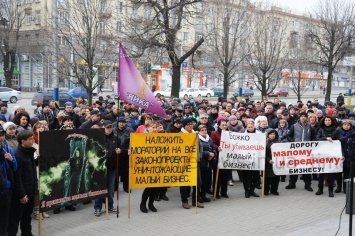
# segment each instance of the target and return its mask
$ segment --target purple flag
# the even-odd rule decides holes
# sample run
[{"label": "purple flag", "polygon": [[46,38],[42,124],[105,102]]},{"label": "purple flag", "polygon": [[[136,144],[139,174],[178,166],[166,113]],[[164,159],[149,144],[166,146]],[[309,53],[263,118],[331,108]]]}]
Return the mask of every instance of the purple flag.
[{"label": "purple flag", "polygon": [[119,52],[119,67],[118,90],[118,94],[120,98],[126,102],[133,104],[140,107],[144,109],[148,112],[161,116],[165,116],[166,114],[147,85],[146,84],[141,75],[121,44],[120,43]]}]

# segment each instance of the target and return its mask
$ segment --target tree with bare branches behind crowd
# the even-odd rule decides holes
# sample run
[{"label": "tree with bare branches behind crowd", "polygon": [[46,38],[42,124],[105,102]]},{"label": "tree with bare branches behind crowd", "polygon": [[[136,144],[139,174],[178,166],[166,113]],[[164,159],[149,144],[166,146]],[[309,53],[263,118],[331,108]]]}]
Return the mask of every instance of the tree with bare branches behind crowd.
[{"label": "tree with bare branches behind crowd", "polygon": [[260,9],[252,9],[249,19],[250,23],[249,30],[250,30],[247,48],[249,54],[247,57],[250,72],[255,76],[254,84],[257,89],[261,91],[262,98],[264,98],[271,93],[281,79],[281,71],[285,68],[288,58],[288,50],[287,43],[288,45],[287,28],[287,21],[277,15],[278,10],[266,4],[263,4]]},{"label": "tree with bare branches behind crowd", "polygon": [[[111,22],[115,22],[114,18],[115,14],[111,1],[93,0],[87,1],[85,0],[73,1],[62,2],[58,6],[58,15],[53,17],[54,24],[56,29],[54,42],[50,42],[53,48],[53,54],[58,56],[50,63],[52,67],[58,75],[58,77],[68,80],[83,87],[88,92],[88,101],[91,106],[93,90],[103,84],[117,67],[117,56],[118,40],[115,35],[116,29]],[[99,78],[99,70],[103,70]]]},{"label": "tree with bare branches behind crowd", "polygon": [[[181,69],[182,63],[195,52],[204,41],[203,37],[199,38],[194,35],[179,37],[182,33],[183,29],[192,26],[191,23],[196,16],[196,10],[197,4],[201,4],[203,0],[178,0],[174,1],[162,0],[130,0],[126,8],[126,16],[122,20],[124,23],[125,33],[123,33],[129,40],[136,50],[130,51],[130,54],[135,57],[140,56],[152,49],[163,49],[168,57],[172,66],[173,73],[172,76],[172,83],[171,96],[179,97]],[[185,43],[185,47],[182,49],[182,39],[191,42],[191,46]]]},{"label": "tree with bare branches behind crowd", "polygon": [[16,56],[18,45],[19,37],[19,32],[22,24],[25,17],[25,12],[29,9],[26,9],[24,4],[21,4],[21,1],[16,1],[0,0],[0,34],[1,44],[0,51],[3,57],[3,66],[5,81],[7,87],[12,87],[12,79],[15,66],[16,62]]},{"label": "tree with bare branches behind crowd", "polygon": [[246,43],[248,29],[247,24],[247,10],[249,6],[248,1],[226,0],[210,2],[209,9],[205,11],[207,25],[206,26],[206,38],[207,46],[210,50],[211,55],[215,61],[218,69],[223,76],[223,85],[224,97],[227,97],[229,86],[233,84],[237,79],[237,73],[245,55],[245,41]]},{"label": "tree with bare branches behind crowd", "polygon": [[355,51],[354,39],[355,35],[354,25],[355,3],[353,0],[319,0],[317,5],[314,11],[316,20],[311,30],[312,38],[313,41],[316,45],[318,50],[319,64],[327,67],[328,72],[325,100],[330,101],[333,73],[340,60],[342,60],[346,54],[352,55]]}]

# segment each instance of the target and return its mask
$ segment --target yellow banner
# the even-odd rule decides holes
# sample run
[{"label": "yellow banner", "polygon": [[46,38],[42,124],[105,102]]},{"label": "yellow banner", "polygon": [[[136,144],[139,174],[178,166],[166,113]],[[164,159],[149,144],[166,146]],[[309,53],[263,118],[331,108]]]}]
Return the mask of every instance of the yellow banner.
[{"label": "yellow banner", "polygon": [[129,183],[131,188],[159,187],[180,186],[195,186],[197,182],[197,154],[198,150],[196,134],[174,133],[132,133],[131,137],[130,174],[130,178]]}]

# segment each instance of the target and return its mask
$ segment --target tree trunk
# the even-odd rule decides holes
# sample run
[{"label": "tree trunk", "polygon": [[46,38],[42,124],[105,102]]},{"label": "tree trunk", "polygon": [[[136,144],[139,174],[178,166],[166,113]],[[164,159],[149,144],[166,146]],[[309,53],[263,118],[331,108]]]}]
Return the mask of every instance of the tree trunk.
[{"label": "tree trunk", "polygon": [[14,68],[15,62],[16,61],[15,54],[10,51],[6,51],[4,57],[4,68],[3,66],[4,71],[5,81],[3,81],[3,83],[5,82],[7,87],[12,87],[12,80]]},{"label": "tree trunk", "polygon": [[181,64],[171,66],[173,67],[172,83],[171,92],[171,96],[179,98],[180,84],[181,68]]},{"label": "tree trunk", "polygon": [[332,84],[333,70],[332,66],[328,66],[328,72],[327,83],[326,90],[325,101],[330,101],[331,99],[331,90]]},{"label": "tree trunk", "polygon": [[228,76],[229,76],[227,71],[224,71],[223,87],[223,95],[225,99],[229,99],[227,98],[228,94],[229,85]]}]

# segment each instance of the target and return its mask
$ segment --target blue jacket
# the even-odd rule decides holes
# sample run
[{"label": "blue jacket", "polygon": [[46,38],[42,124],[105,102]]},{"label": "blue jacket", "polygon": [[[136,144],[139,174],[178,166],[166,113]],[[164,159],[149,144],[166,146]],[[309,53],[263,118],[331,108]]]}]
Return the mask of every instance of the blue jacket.
[{"label": "blue jacket", "polygon": [[[4,142],[1,150],[0,157],[0,171],[2,171],[2,173],[6,181],[6,185],[5,189],[2,190],[2,192],[6,192],[13,188],[14,184],[14,178],[13,173],[17,170],[18,166],[18,165],[14,152],[11,147],[10,147]],[[11,162],[8,160],[4,158],[5,153],[9,152],[13,158],[13,161]]]}]

